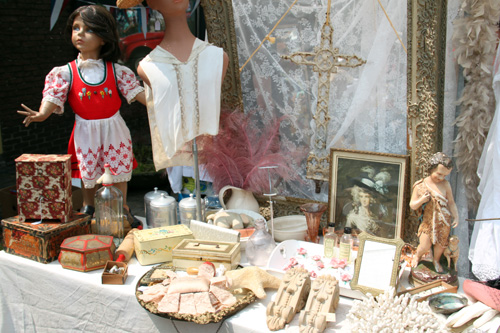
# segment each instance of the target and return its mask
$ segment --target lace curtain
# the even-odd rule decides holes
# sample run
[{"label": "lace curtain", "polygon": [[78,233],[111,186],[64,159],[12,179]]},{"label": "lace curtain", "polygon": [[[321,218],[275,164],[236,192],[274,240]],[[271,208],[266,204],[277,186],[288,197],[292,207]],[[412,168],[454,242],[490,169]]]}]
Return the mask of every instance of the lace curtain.
[{"label": "lace curtain", "polygon": [[[358,1],[350,0],[332,0],[330,13],[333,29],[333,46],[339,49],[339,53],[345,55],[356,55],[367,62],[358,68],[339,67],[337,73],[330,75],[329,122],[326,138],[327,151],[332,147],[367,151],[406,154],[406,95],[407,89],[406,80],[407,68],[406,53],[377,0]],[[281,127],[282,144],[284,153],[305,149],[308,153],[312,149],[316,132],[314,116],[318,97],[318,75],[309,65],[297,65],[280,57],[297,52],[314,52],[321,39],[321,28],[325,21],[328,1],[324,0],[301,0],[296,3],[271,36],[275,38],[275,43],[265,42],[241,72],[241,79],[245,112],[254,111],[260,126],[274,116],[287,116]],[[240,66],[242,66],[290,6],[294,0],[279,1],[257,0],[233,0],[233,6]],[[323,183],[321,193],[316,194],[314,181],[306,179],[306,157],[295,166],[304,182],[289,182],[278,187],[278,193],[282,195],[328,201],[328,183]],[[407,2],[399,0],[380,0],[401,40],[406,46]]]}]

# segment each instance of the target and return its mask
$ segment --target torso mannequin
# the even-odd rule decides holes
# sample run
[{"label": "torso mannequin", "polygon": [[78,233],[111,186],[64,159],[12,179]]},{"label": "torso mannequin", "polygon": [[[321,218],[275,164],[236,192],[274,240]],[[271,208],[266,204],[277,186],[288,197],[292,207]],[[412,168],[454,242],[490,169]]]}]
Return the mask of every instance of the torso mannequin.
[{"label": "torso mannequin", "polygon": [[[186,12],[189,4],[189,0],[148,0],[147,3],[149,7],[160,12],[164,18],[165,24],[165,28],[163,40],[160,42],[159,46],[170,53],[182,62],[186,62],[190,56],[192,48],[196,38],[191,32],[187,23]],[[224,56],[222,76],[222,80],[223,80],[227,71],[229,60],[228,56],[224,51]],[[138,71],[140,76],[147,85],[149,85],[149,79],[139,64]]]},{"label": "torso mannequin", "polygon": [[148,5],[162,14],[165,22],[165,32],[163,40],[141,63],[137,69],[147,88],[146,92],[153,151],[153,159],[157,170],[173,166],[192,165],[190,147],[186,144],[196,137],[203,134],[214,135],[218,134],[218,124],[220,112],[220,98],[222,82],[228,67],[229,59],[226,53],[222,49],[197,39],[191,32],[187,23],[186,10],[189,4],[188,0],[149,0]]}]

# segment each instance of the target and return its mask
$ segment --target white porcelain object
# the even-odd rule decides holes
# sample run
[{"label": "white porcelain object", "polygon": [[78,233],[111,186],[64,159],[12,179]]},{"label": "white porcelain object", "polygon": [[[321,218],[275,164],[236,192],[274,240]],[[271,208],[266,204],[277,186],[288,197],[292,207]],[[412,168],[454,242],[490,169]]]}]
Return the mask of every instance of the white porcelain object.
[{"label": "white porcelain object", "polygon": [[274,226],[274,239],[279,242],[292,239],[302,241],[304,240],[307,233],[307,224],[306,219],[304,215],[289,215],[291,216],[278,217],[273,219],[272,226],[270,222],[268,223],[270,231],[269,231],[272,235],[273,224]]},{"label": "white porcelain object", "polygon": [[[284,273],[284,268],[289,264],[292,257],[299,258],[296,251],[300,248],[303,248],[306,252],[308,257],[312,257],[316,255],[322,258],[323,263],[328,262],[332,259],[323,257],[323,245],[310,242],[294,240],[287,240],[280,243],[274,250],[269,258],[267,265],[267,269],[269,272],[273,271],[277,274]],[[318,275],[328,274],[333,275],[339,280],[340,284],[340,295],[346,297],[360,299],[365,298],[364,294],[360,291],[351,289],[349,283],[342,283],[337,275],[342,272],[334,272],[330,269],[326,268],[327,264],[325,264],[325,269],[318,271]],[[343,271],[348,272],[352,275],[354,272],[354,264],[350,263]],[[311,268],[306,265],[305,269]]]},{"label": "white porcelain object", "polygon": [[[259,205],[252,192],[238,188],[233,186],[227,185],[222,188],[219,192],[219,199],[221,206],[225,209],[244,209],[253,211],[257,213],[259,212]],[[224,202],[224,195],[227,190],[231,190],[232,192],[230,197],[227,202]]]},{"label": "white porcelain object", "polygon": [[[241,214],[245,214],[251,217],[254,221],[257,219],[262,219],[266,221],[264,217],[261,215],[253,211],[241,209],[229,209],[225,210],[228,212],[232,212]],[[244,252],[246,248],[246,244],[249,238],[250,237],[241,237],[240,240],[240,250]],[[252,225],[253,227],[253,222]]]}]

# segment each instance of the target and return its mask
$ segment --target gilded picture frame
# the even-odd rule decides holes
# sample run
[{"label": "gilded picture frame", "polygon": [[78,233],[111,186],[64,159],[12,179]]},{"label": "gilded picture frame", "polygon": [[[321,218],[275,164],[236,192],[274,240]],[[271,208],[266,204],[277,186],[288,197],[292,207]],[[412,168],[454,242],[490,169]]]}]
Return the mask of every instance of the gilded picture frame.
[{"label": "gilded picture frame", "polygon": [[396,288],[398,283],[398,274],[400,263],[401,252],[405,242],[401,238],[391,239],[377,237],[370,235],[363,231],[359,236],[359,248],[355,264],[355,269],[353,278],[350,283],[351,290],[359,290],[365,294],[370,293],[375,297],[392,287]]},{"label": "gilded picture frame", "polygon": [[328,221],[334,221],[337,229],[342,230],[346,227],[352,227],[354,234],[363,231],[375,236],[389,239],[402,238],[405,210],[405,198],[407,179],[408,156],[402,155],[332,148],[330,152],[330,177]]}]

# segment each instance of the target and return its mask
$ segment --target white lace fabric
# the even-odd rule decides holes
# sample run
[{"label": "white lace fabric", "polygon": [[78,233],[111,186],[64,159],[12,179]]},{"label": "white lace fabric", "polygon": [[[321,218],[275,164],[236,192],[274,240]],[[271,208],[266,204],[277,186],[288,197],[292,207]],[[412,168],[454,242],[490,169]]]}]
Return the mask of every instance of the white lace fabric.
[{"label": "white lace fabric", "polygon": [[[357,56],[367,61],[365,65],[355,68],[339,67],[336,73],[330,75],[329,123],[327,137],[327,152],[331,147],[380,152],[406,154],[407,141],[406,124],[406,92],[407,56],[377,0],[362,1],[346,0],[331,1],[330,17],[333,28],[333,47],[338,48],[340,54]],[[255,110],[263,125],[273,115],[289,117],[281,125],[281,141],[284,154],[303,148],[315,151],[314,135],[317,131],[313,117],[316,110],[318,91],[318,73],[313,71],[312,66],[295,64],[280,57],[297,52],[314,52],[321,40],[321,28],[326,19],[327,0],[300,0],[291,10],[270,36],[277,38],[274,45],[266,41],[241,72],[243,103],[246,112]],[[233,7],[238,45],[239,63],[241,67],[290,6],[294,0],[271,2],[264,0],[233,1]],[[316,194],[314,183],[306,179],[306,157],[295,165],[305,183],[289,182],[280,186],[280,194],[328,201],[328,184],[324,182],[321,194]],[[407,2],[398,0],[380,0],[402,40],[406,44],[406,30]]]}]

